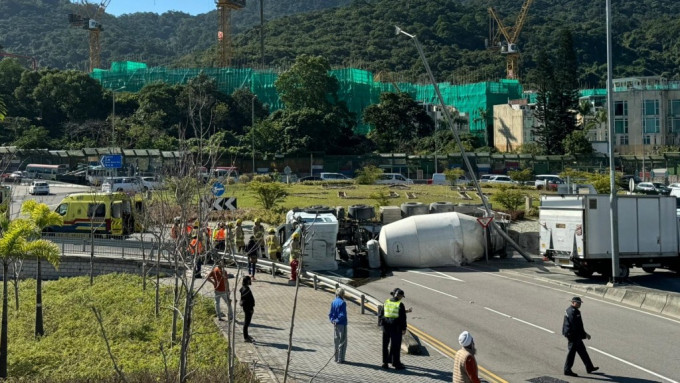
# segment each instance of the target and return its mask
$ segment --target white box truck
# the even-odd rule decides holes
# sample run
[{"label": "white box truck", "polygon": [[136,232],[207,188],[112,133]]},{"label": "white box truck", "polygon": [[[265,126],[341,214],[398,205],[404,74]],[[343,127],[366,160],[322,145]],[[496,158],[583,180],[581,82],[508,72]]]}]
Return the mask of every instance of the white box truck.
[{"label": "white box truck", "polygon": [[[577,276],[590,277],[595,272],[605,275],[611,275],[612,265],[611,244],[610,207],[609,195],[542,195],[539,213],[540,253],[562,268],[571,269]],[[628,196],[618,196],[618,232],[620,277],[628,277],[630,267],[640,267],[647,272],[652,272],[657,268],[668,268],[680,272],[679,238],[680,228],[676,212],[677,202],[676,197],[660,196]]]}]

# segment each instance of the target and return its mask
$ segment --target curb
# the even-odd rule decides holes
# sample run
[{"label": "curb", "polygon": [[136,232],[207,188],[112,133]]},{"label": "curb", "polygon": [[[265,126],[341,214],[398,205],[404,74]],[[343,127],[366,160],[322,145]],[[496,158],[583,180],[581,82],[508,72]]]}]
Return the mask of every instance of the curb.
[{"label": "curb", "polygon": [[[644,292],[638,292],[619,287],[615,288],[603,286],[587,286],[566,282],[558,281],[543,277],[532,277],[535,279],[544,282],[567,287],[574,290],[583,292],[585,294],[608,300],[660,314],[666,315],[675,319],[680,319],[680,295],[664,293]],[[525,276],[525,274],[510,270],[501,270],[501,272],[510,273]]]}]

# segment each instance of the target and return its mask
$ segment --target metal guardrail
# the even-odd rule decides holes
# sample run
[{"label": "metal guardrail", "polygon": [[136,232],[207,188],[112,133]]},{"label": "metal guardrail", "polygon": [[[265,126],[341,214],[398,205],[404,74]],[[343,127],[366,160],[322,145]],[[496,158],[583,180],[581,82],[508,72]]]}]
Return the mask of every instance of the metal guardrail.
[{"label": "metal guardrail", "polygon": [[[383,302],[353,287],[324,276],[312,272],[304,271],[298,277],[301,283],[311,283],[316,291],[320,285],[324,285],[334,289],[341,287],[345,290],[345,295],[353,298],[360,303],[361,313],[364,315],[366,308],[368,308],[377,313],[378,307],[382,306]],[[262,259],[258,259],[257,264],[258,268],[268,269],[273,276],[278,272],[291,275],[291,267],[284,263],[274,262]],[[243,263],[248,263],[248,257],[240,255],[224,255],[225,259],[231,259]],[[367,304],[373,305],[375,307],[368,307]]]},{"label": "metal guardrail", "polygon": [[81,236],[67,235],[59,233],[43,233],[42,238],[48,239],[56,244],[60,247],[62,255],[78,255],[89,256],[94,246],[94,255],[115,258],[138,258],[154,256],[159,249],[159,245],[157,241],[143,241],[118,239],[115,237],[106,237],[108,238],[95,237],[93,242],[88,236]]}]

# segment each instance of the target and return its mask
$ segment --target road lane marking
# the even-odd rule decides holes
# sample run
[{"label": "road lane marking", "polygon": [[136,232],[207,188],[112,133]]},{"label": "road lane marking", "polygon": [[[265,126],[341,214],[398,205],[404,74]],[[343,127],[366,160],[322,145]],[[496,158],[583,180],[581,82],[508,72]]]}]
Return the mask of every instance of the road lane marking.
[{"label": "road lane marking", "polygon": [[523,320],[512,316],[492,309],[487,307],[483,307],[487,310],[506,317],[517,321],[531,326],[549,333],[554,334],[554,331],[552,331],[543,327],[537,325]]},{"label": "road lane marking", "polygon": [[[479,269],[475,269],[470,267],[464,267],[464,268],[486,274],[496,277],[514,281],[547,289],[568,294],[568,295],[572,296],[575,292],[550,286],[546,284],[551,282],[546,282],[542,284],[519,279],[497,274]],[[650,316],[680,324],[680,321],[671,318],[637,309],[632,307],[619,304],[610,301],[599,299],[589,294],[587,299],[602,303],[636,312]],[[526,276],[528,278],[536,279],[536,277]]]},{"label": "road lane marking", "polygon": [[[432,273],[413,270],[408,270],[407,272],[424,275],[437,278],[446,279],[462,282],[465,282],[462,280],[445,274],[440,272],[435,272],[434,270],[428,269],[427,270],[434,272]],[[434,275],[436,274],[441,274],[439,275]]]},{"label": "road lane marking", "polygon": [[[421,330],[409,324],[408,327],[410,331],[416,334],[419,338],[423,339],[438,351],[451,358],[454,359],[457,351],[438,340]],[[501,378],[485,368],[479,365],[478,364],[478,369],[480,370],[482,378],[483,378],[491,383],[507,383],[507,381]]]},{"label": "road lane marking", "polygon": [[625,360],[603,351],[593,347],[588,346],[590,349],[597,352],[623,363],[640,370],[655,376],[666,381],[670,383],[680,383],[680,382],[671,379],[659,374],[630,362]]},{"label": "road lane marking", "polygon": [[438,293],[455,299],[459,299],[458,297],[441,291],[422,285],[405,279],[402,279],[402,281],[424,288]]}]

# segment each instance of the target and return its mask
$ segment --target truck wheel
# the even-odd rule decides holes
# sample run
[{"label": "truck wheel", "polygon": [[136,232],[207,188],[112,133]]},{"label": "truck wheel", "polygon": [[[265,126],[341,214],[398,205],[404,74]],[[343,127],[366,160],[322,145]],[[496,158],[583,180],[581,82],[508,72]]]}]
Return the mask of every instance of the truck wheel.
[{"label": "truck wheel", "polygon": [[593,275],[593,271],[589,269],[577,269],[573,270],[574,274],[580,277],[589,278]]},{"label": "truck wheel", "polygon": [[647,272],[648,273],[652,273],[654,272],[656,268],[654,267],[642,267],[643,271]]},{"label": "truck wheel", "polygon": [[630,268],[626,265],[620,265],[619,268],[619,274],[620,278],[628,278],[630,273]]}]

